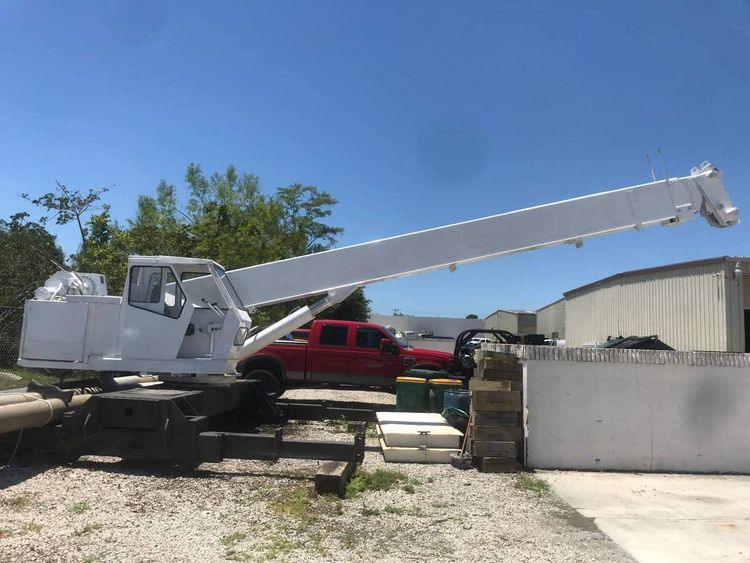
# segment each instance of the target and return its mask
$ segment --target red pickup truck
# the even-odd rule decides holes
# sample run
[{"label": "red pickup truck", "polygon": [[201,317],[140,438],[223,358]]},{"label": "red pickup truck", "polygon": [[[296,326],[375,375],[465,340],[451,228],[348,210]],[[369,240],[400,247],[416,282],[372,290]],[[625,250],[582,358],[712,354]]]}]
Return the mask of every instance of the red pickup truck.
[{"label": "red pickup truck", "polygon": [[237,364],[237,370],[243,377],[263,380],[271,393],[280,393],[285,387],[324,383],[366,386],[391,387],[395,385],[395,379],[410,368],[440,370],[447,368],[452,359],[452,354],[440,351],[412,348],[379,325],[356,322],[328,320],[315,320],[309,331],[296,330],[285,339],[279,340]]}]

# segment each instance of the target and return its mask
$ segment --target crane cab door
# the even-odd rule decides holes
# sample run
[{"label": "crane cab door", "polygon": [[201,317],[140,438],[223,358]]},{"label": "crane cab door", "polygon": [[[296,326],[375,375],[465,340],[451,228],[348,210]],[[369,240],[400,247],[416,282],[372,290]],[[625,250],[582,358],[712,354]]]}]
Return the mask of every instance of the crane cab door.
[{"label": "crane cab door", "polygon": [[167,360],[176,359],[194,309],[188,301],[171,267],[159,265],[132,265],[130,269],[123,298],[120,333],[121,341],[121,357],[129,359],[154,359]]}]

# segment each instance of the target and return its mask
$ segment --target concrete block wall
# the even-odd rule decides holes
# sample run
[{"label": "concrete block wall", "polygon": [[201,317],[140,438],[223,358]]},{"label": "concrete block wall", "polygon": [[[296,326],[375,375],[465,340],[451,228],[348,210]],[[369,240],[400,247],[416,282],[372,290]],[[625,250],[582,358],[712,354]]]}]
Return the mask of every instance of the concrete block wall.
[{"label": "concrete block wall", "polygon": [[713,473],[750,473],[750,354],[732,354],[570,349],[561,350],[505,346],[495,348],[504,351],[516,350],[524,365],[524,397],[525,401],[526,465],[532,468],[594,470]]}]

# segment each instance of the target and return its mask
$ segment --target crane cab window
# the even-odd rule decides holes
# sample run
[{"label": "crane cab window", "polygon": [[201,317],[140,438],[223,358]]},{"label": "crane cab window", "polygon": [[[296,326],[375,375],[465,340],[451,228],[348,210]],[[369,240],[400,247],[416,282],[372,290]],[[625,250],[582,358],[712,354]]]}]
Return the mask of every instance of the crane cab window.
[{"label": "crane cab window", "polygon": [[380,330],[369,328],[357,328],[356,337],[356,348],[362,348],[379,349],[381,340],[386,337]]},{"label": "crane cab window", "polygon": [[319,341],[319,345],[332,346],[346,346],[347,342],[347,337],[348,327],[339,325],[324,325],[321,330]]},{"label": "crane cab window", "polygon": [[135,266],[131,268],[130,275],[128,297],[128,302],[131,306],[143,309],[175,319],[179,317],[185,304],[185,297],[171,269],[167,267]]}]

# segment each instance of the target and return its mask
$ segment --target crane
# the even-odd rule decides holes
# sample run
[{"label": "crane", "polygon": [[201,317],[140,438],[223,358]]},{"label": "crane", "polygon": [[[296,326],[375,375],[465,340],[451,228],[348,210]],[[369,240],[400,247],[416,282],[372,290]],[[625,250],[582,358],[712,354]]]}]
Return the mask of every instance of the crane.
[{"label": "crane", "polygon": [[[718,168],[706,161],[684,177],[670,178],[590,195],[265,264],[227,271],[213,260],[163,256],[130,256],[123,296],[107,296],[105,278],[99,274],[58,272],[26,304],[18,364],[28,367],[159,373],[175,376],[201,374],[216,375],[235,374],[236,362],[258,351],[281,336],[313,319],[318,313],[348,297],[356,288],[377,282],[510,254],[568,243],[580,246],[584,239],[655,225],[670,226],[685,223],[700,213],[713,227],[727,227],[739,223],[739,213],[728,197]],[[249,315],[259,307],[320,295],[319,300],[262,329],[253,326]]]}]

